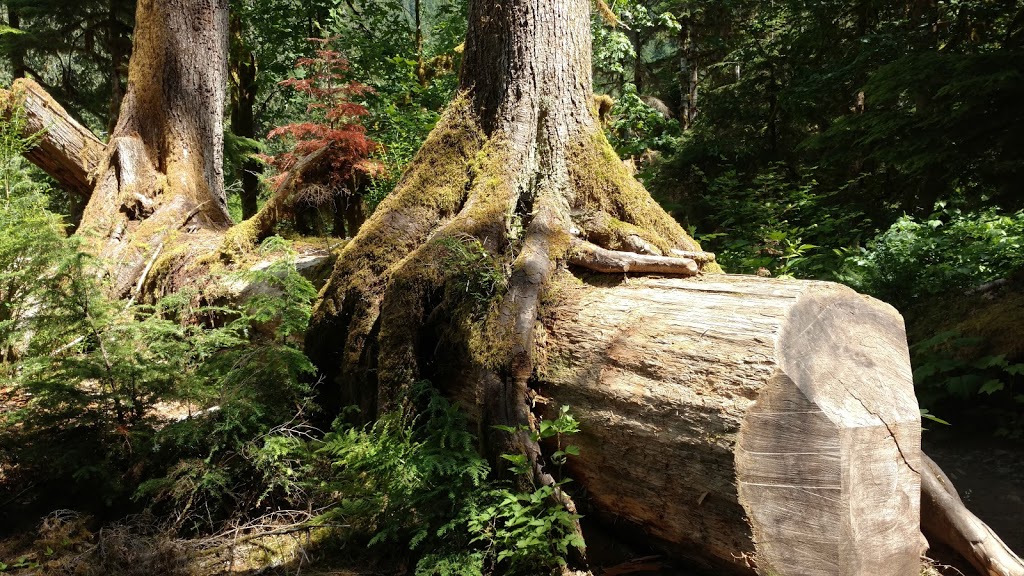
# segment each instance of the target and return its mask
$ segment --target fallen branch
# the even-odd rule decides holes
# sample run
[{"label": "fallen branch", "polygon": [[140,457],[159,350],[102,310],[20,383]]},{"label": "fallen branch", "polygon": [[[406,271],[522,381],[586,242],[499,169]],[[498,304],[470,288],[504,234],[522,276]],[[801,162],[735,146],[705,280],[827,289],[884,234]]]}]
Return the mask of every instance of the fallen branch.
[{"label": "fallen branch", "polygon": [[249,220],[242,224],[245,225],[251,223],[257,241],[267,236],[286,214],[288,205],[297,182],[305,172],[317,163],[329,150],[329,146],[325,146],[300,159],[278,185],[271,197],[257,213]]},{"label": "fallen branch", "polygon": [[929,539],[946,544],[967,560],[984,576],[1024,576],[1024,563],[989,527],[966,508],[951,481],[936,463],[922,452],[921,515],[922,530]]},{"label": "fallen branch", "polygon": [[[68,192],[87,199],[91,196],[95,172],[104,160],[107,147],[90,130],[79,123],[36,82],[26,78],[16,80],[9,91],[0,90],[0,96],[6,105],[23,106],[26,120],[22,136],[39,135],[31,150],[25,153],[26,158],[53,178]],[[3,111],[6,118],[12,112],[9,108]]]}]

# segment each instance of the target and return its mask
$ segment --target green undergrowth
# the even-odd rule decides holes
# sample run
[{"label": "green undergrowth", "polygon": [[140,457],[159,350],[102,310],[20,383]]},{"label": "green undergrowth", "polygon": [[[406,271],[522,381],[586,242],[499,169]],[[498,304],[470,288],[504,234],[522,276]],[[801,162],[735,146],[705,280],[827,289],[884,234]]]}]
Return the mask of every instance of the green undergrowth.
[{"label": "green undergrowth", "polygon": [[[387,413],[372,425],[360,428],[339,422],[322,439],[309,441],[295,435],[283,434],[267,437],[262,449],[265,465],[289,471],[278,476],[295,479],[294,490],[327,507],[315,522],[350,526],[354,539],[364,538],[372,551],[385,550],[391,555],[404,548],[416,566],[416,575],[548,574],[564,564],[570,548],[584,545],[574,531],[575,516],[551,499],[554,487],[538,487],[529,493],[516,492],[508,482],[493,479],[488,462],[479,455],[477,439],[468,432],[464,416],[425,381],[415,385],[402,409]],[[578,450],[560,443],[578,427],[566,409],[555,420],[542,423],[539,439],[555,438],[560,448],[552,460],[559,465]]]},{"label": "green undergrowth", "polygon": [[[307,327],[314,289],[295,271],[288,243],[272,237],[255,252],[277,265],[216,278],[216,284],[257,286],[242,304],[190,289],[147,303],[115,299],[94,272],[94,264],[64,232],[62,220],[45,209],[46,197],[16,169],[0,204],[0,344],[0,387],[3,393],[0,434],[0,489],[5,500],[19,502],[4,513],[25,519],[15,528],[40,535],[29,547],[31,556],[0,558],[9,568],[89,574],[196,573],[183,559],[202,557],[205,543],[228,528],[274,510],[316,510],[310,530],[329,529],[335,542],[370,545],[370,554],[408,557],[418,574],[539,574],[555,572],[573,547],[583,544],[574,532],[576,517],[555,502],[550,485],[519,493],[511,483],[495,479],[460,411],[427,385],[417,385],[396,409],[365,428],[338,423],[325,434],[311,427],[311,365],[296,343]],[[474,318],[486,317],[504,288],[506,273],[479,243],[458,237],[437,247],[451,275],[450,296]],[[575,452],[559,440],[576,426],[564,411],[555,423],[541,423],[542,439],[558,436],[555,466]],[[43,521],[42,526],[31,520],[56,507],[79,507],[86,515]],[[108,521],[144,509],[154,520]],[[52,541],[53,526],[74,531]]]},{"label": "green undergrowth", "polygon": [[965,211],[950,203],[939,203],[928,218],[902,217],[863,248],[848,254],[841,276],[845,283],[896,306],[906,319],[917,392],[922,405],[957,431],[971,429],[1016,439],[1024,439],[1024,339],[1019,328],[1024,319],[1024,212],[1002,212],[994,209]]},{"label": "green undergrowth", "polygon": [[7,509],[11,515],[74,505],[104,518],[147,507],[159,512],[173,510],[179,528],[196,532],[214,528],[238,510],[273,500],[272,484],[245,455],[250,440],[293,416],[311,392],[305,382],[313,367],[295,344],[307,325],[314,288],[296,272],[288,246],[276,239],[264,243],[262,256],[277,262],[269,267],[220,277],[216,283],[261,286],[242,304],[222,302],[195,291],[183,291],[149,304],[109,297],[110,289],[95,275],[95,262],[80,252],[74,239],[65,238],[61,219],[46,210],[44,196],[30,187],[16,188],[0,201],[0,387],[3,393],[0,426],[0,494],[18,495],[18,505]]}]

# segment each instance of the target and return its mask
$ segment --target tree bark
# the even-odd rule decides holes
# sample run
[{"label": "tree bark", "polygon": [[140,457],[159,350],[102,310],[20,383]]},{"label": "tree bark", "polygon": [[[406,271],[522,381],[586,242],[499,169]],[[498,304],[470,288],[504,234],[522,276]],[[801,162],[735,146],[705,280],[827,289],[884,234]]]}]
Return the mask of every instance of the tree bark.
[{"label": "tree bark", "polygon": [[[612,152],[591,111],[589,4],[583,0],[515,0],[499,4],[476,0],[471,5],[461,96],[445,114],[395,190],[343,251],[314,314],[306,346],[341,400],[358,403],[371,415],[398,405],[404,388],[420,378],[432,379],[471,410],[493,458],[504,452],[525,453],[533,466],[530,483],[552,484],[541,449],[530,437],[546,397],[576,406],[586,430],[575,472],[602,513],[639,523],[657,537],[739,571],[846,574],[911,573],[911,551],[917,554],[916,490],[921,464],[902,325],[890,308],[833,285],[720,277],[694,281],[636,280],[618,285],[592,276],[570,277],[573,264],[589,266],[581,245],[617,271],[635,271],[637,262],[686,275],[718,271],[712,255],[705,253],[646,193]],[[98,177],[78,235],[110,273],[120,294],[176,285],[187,266],[247,249],[266,231],[257,217],[228,230],[221,167],[227,28],[227,0],[141,0],[123,110],[99,165],[70,161],[95,147],[85,136],[55,152],[78,178]],[[453,241],[480,251],[501,279],[459,259]],[[938,498],[940,513],[958,519],[956,508]],[[955,521],[953,535],[978,542]],[[512,434],[495,432],[494,424],[520,427]],[[572,510],[573,501],[558,493],[558,501]],[[161,279],[151,278],[158,256]]]},{"label": "tree bark", "polygon": [[99,171],[96,187],[84,214],[80,232],[89,251],[104,257],[118,293],[126,293],[137,281],[155,249],[186,232],[191,243],[208,245],[230,225],[223,187],[223,136],[221,123],[225,96],[228,19],[227,0],[200,2],[193,0],[140,0],[137,8],[134,47],[129,66],[128,85],[117,124],[111,136],[106,164]]},{"label": "tree bark", "polygon": [[[547,397],[580,410],[586,432],[575,472],[601,513],[638,523],[657,537],[735,571],[793,574],[918,574],[921,545],[919,424],[901,319],[891,308],[833,285],[728,278],[604,287],[598,279],[566,280],[568,266],[624,272],[641,262],[686,275],[718,271],[716,263],[633,181],[606,142],[591,109],[589,4],[583,0],[514,0],[500,3],[471,1],[460,96],[444,115],[395,189],[343,251],[316,307],[306,349],[325,377],[324,400],[334,407],[356,403],[368,417],[397,407],[411,382],[428,378],[468,408],[493,462],[501,453],[524,453],[533,467],[527,484],[551,484],[542,449],[529,439],[539,417],[532,408]],[[482,253],[488,269],[501,270],[505,281],[474,284],[483,265],[460,263],[451,243]],[[573,501],[558,494],[558,500],[572,511]],[[496,432],[495,424],[521,431]]]},{"label": "tree bark", "polygon": [[[537,391],[554,415],[560,405],[570,405],[583,431],[571,441],[581,447],[580,457],[570,460],[570,475],[583,486],[601,516],[637,525],[667,544],[671,554],[694,557],[723,572],[791,575],[910,575],[919,573],[920,422],[902,319],[893,308],[837,284],[715,275],[694,280],[595,278],[582,284],[564,279],[544,316]],[[460,394],[462,406],[480,403]]]},{"label": "tree bark", "polygon": [[680,121],[684,131],[692,129],[698,113],[699,63],[699,56],[696,45],[695,33],[691,19],[687,18],[682,24],[680,31],[680,82],[682,105],[682,109],[680,113]]},{"label": "tree bark", "polygon": [[34,81],[25,77],[15,81],[10,91],[0,91],[0,96],[4,101],[11,100],[13,105],[24,107],[26,121],[23,137],[37,139],[26,157],[53,178],[69,193],[87,199],[91,195],[96,172],[104,160],[106,146],[75,119]]}]

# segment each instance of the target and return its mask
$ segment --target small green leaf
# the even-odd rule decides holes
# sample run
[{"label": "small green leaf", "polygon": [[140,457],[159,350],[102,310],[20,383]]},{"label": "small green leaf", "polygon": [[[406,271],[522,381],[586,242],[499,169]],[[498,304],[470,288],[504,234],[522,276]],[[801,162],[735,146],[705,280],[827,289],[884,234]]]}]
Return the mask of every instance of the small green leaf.
[{"label": "small green leaf", "polygon": [[979,392],[990,395],[1005,388],[1005,384],[1001,381],[996,379],[993,379],[986,382],[980,387]]}]

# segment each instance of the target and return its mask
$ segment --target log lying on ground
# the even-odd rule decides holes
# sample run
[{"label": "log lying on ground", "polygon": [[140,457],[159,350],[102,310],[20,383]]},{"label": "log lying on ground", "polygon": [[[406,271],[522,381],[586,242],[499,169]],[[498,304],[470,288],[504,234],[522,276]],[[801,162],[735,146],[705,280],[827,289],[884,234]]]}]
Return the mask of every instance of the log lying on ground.
[{"label": "log lying on ground", "polygon": [[567,403],[581,422],[582,434],[573,440],[583,453],[572,461],[570,475],[584,487],[591,502],[604,514],[636,524],[681,555],[696,557],[729,572],[789,575],[912,575],[920,572],[920,421],[902,319],[892,307],[831,283],[759,279],[739,276],[711,276],[698,279],[633,279],[608,286],[569,286],[554,294],[546,317],[539,392],[555,406]]},{"label": "log lying on ground", "polygon": [[28,137],[39,133],[39,139],[26,155],[28,159],[53,178],[67,191],[88,200],[92,192],[97,169],[106,155],[106,145],[94,136],[90,130],[80,124],[41,87],[31,79],[22,78],[15,81],[10,91],[2,91],[5,99],[13,95],[16,99],[15,103],[24,106],[26,122],[23,136]]},{"label": "log lying on ground", "polygon": [[984,576],[1024,576],[1024,562],[986,525],[965,507],[952,483],[943,471],[925,454],[922,459],[922,529],[930,541],[941,542],[949,546],[966,559]]}]

